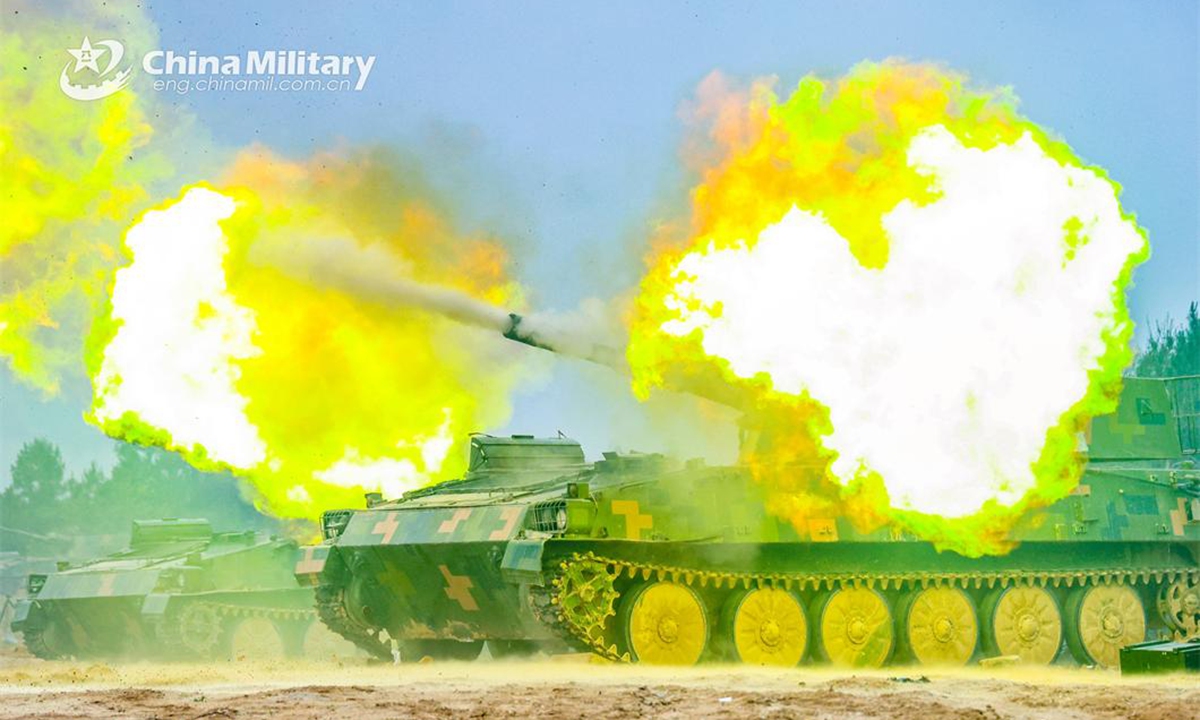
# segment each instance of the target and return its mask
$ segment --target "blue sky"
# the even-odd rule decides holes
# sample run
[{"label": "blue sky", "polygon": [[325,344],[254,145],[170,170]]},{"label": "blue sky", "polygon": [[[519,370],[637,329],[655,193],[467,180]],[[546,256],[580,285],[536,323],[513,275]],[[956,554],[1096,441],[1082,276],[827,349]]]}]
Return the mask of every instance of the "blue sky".
[{"label": "blue sky", "polygon": [[477,179],[503,181],[519,206],[508,219],[537,250],[522,279],[553,305],[571,305],[583,296],[612,289],[611,280],[593,277],[577,253],[601,253],[642,226],[677,176],[678,108],[700,79],[714,69],[742,78],[775,74],[785,88],[807,73],[838,74],[858,61],[893,56],[944,62],[986,85],[1012,85],[1027,116],[1061,134],[1086,160],[1104,166],[1125,188],[1124,203],[1151,232],[1156,257],[1139,272],[1133,301],[1136,317],[1178,313],[1198,294],[1198,56],[1198,22],[1195,2],[991,2],[987,3],[906,2],[770,3],[453,3],[312,5],[299,14],[288,4],[186,3],[152,7],[165,46],[235,52],[254,47],[294,47],[379,56],[367,90],[358,94],[217,94],[189,96],[188,101],[221,142],[238,145],[257,140],[298,155],[342,138],[355,142],[391,141],[413,149],[440,132],[470,144],[484,166]]},{"label": "blue sky", "polygon": [[[806,73],[837,75],[861,60],[894,56],[945,63],[985,85],[1010,85],[1021,99],[1022,113],[1063,136],[1085,160],[1103,166],[1124,188],[1123,203],[1149,231],[1154,255],[1137,273],[1131,299],[1135,320],[1180,315],[1200,294],[1200,94],[1200,5],[1191,0],[1149,2],[625,2],[588,4],[559,2],[326,3],[259,2],[155,3],[147,6],[167,49],[227,55],[253,49],[290,48],[379,57],[362,93],[194,93],[171,100],[188,106],[223,146],[259,142],[296,157],[339,142],[395,144],[426,159],[439,186],[465,200],[462,219],[470,227],[494,229],[517,244],[515,273],[538,307],[567,310],[588,296],[609,296],[636,283],[638,264],[629,260],[650,222],[684,193],[677,153],[683,130],[677,110],[702,78],[715,69],[741,79],[775,74],[785,90]],[[571,432],[593,450],[630,443],[643,428],[619,430],[587,410],[592,401],[621,391],[583,368],[560,365],[548,381],[517,398],[511,430]],[[29,432],[45,432],[67,446],[66,456],[75,471],[94,458],[107,461],[107,444],[77,418],[87,389],[76,386],[54,403],[42,405],[3,371],[8,407],[30,409],[20,420],[4,412],[4,468]]]}]

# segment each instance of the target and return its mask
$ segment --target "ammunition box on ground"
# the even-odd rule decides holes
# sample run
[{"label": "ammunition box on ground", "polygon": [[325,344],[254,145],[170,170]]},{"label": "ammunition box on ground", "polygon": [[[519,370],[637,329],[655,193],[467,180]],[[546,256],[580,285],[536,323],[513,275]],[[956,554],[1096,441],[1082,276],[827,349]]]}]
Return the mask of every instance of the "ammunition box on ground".
[{"label": "ammunition box on ground", "polygon": [[1200,672],[1200,642],[1151,641],[1127,646],[1120,650],[1120,668],[1123,675],[1144,674],[1162,674],[1176,672]]}]

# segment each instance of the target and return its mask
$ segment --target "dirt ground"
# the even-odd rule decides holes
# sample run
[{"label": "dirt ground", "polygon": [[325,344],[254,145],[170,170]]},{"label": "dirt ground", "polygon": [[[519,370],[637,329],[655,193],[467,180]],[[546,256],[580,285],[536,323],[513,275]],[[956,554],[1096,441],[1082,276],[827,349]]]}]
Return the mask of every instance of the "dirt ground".
[{"label": "dirt ground", "polygon": [[581,656],[515,662],[435,663],[395,666],[347,662],[340,664],[290,663],[235,663],[205,666],[45,662],[10,652],[0,655],[0,718],[274,718],[549,718],[842,718],[1129,718],[1175,720],[1200,717],[1200,678],[1195,675],[1133,680],[1112,672],[1069,668],[1029,669],[1015,667],[936,672],[910,667],[877,672],[853,672],[816,668],[781,671],[724,666],[669,669],[600,664]]}]

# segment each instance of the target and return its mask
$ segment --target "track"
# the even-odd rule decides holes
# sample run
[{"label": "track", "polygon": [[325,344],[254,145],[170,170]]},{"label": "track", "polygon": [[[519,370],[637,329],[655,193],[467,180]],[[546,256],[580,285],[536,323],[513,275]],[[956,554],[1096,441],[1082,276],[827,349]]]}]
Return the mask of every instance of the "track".
[{"label": "track", "polygon": [[704,658],[790,666],[812,660],[828,660],[841,666],[880,667],[896,660],[941,665],[964,665],[983,656],[1014,655],[1034,665],[1055,661],[1064,642],[1080,664],[1115,666],[1120,646],[1142,640],[1156,627],[1180,637],[1196,634],[1196,614],[1180,608],[1179,595],[1196,592],[1200,570],[1148,567],[1032,573],[1007,572],[963,573],[830,574],[826,575],[733,573],[640,563],[590,554],[577,554],[559,564],[548,587],[534,594],[534,612],[574,644],[611,660],[692,664]]},{"label": "track", "polygon": [[344,600],[344,588],[327,584],[316,587],[317,614],[329,629],[349,641],[372,657],[390,661],[392,657],[390,647],[377,637],[363,629],[347,615]]}]

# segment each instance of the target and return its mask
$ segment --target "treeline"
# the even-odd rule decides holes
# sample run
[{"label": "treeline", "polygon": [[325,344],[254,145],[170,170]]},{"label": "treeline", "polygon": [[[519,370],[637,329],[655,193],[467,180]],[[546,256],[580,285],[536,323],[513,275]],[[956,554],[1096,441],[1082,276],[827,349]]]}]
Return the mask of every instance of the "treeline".
[{"label": "treeline", "polygon": [[1136,358],[1132,374],[1143,377],[1173,377],[1193,375],[1200,375],[1200,317],[1197,302],[1191,302],[1185,320],[1181,325],[1169,319],[1151,327],[1146,347]]},{"label": "treeline", "polygon": [[108,474],[94,464],[78,477],[67,477],[59,448],[46,439],[35,439],[24,444],[11,468],[11,483],[0,495],[0,550],[17,551],[29,556],[48,556],[88,549],[73,547],[74,538],[112,535],[123,545],[132,520],[167,517],[209,518],[216,530],[251,529],[276,529],[274,521],[260,514],[241,494],[238,481],[230,475],[197,471],[177,454],[157,448],[120,444],[116,447],[116,462]]}]

